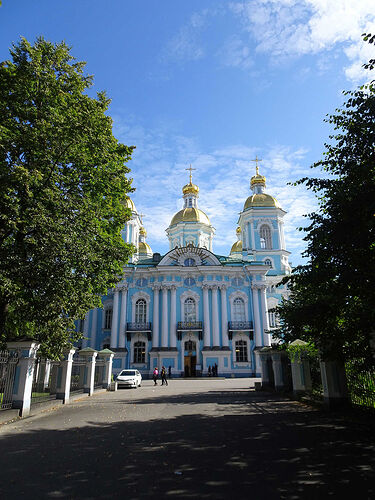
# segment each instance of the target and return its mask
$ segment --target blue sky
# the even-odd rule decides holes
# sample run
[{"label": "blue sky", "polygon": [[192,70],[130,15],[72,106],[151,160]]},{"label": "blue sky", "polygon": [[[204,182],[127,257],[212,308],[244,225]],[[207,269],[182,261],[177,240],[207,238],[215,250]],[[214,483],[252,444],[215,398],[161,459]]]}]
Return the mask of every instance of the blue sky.
[{"label": "blue sky", "polygon": [[288,186],[286,182],[316,173],[308,167],[321,158],[331,128],[323,119],[344,101],[340,91],[362,84],[368,77],[360,66],[374,55],[372,47],[361,42],[361,32],[375,32],[375,12],[373,0],[256,0],[246,1],[194,0],[71,0],[4,0],[0,9],[0,61],[8,58],[10,45],[22,36],[33,42],[39,34],[54,42],[67,41],[76,59],[87,61],[87,73],[94,75],[94,90],[105,90],[112,99],[110,113],[114,120],[114,134],[120,141],[137,147],[130,165],[135,191],[132,197],[139,212],[145,214],[144,221],[152,251],[167,252],[168,246],[165,230],[173,215],[182,206],[181,189],[188,179],[187,167],[191,164],[196,170],[193,179],[200,187],[199,205],[208,215],[216,230],[214,253],[227,255],[236,237],[235,232],[238,215],[250,193],[249,181],[254,172],[253,158],[257,155],[262,158],[261,171],[267,178],[267,192],[275,196],[288,213],[285,219],[286,240],[293,265],[300,263],[304,244],[296,227],[305,224],[302,215],[316,208],[314,197],[304,189]]}]

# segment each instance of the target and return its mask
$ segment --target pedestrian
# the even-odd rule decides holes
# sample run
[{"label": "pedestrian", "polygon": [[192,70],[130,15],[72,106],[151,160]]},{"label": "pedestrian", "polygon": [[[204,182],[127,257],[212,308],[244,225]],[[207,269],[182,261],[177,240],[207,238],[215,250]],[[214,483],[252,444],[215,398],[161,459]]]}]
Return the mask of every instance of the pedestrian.
[{"label": "pedestrian", "polygon": [[214,369],[215,367],[215,377],[219,376],[218,375],[218,366],[215,362]]},{"label": "pedestrian", "polygon": [[168,370],[168,378],[171,379],[171,365],[169,365]]},{"label": "pedestrian", "polygon": [[166,370],[164,366],[162,366],[161,373],[161,378],[162,384],[160,385],[168,385],[166,374]]},{"label": "pedestrian", "polygon": [[153,377],[154,385],[157,385],[158,373],[159,375],[158,369],[159,368],[155,367],[153,373]]},{"label": "pedestrian", "polygon": [[209,364],[208,369],[208,376],[211,377],[211,367]]}]

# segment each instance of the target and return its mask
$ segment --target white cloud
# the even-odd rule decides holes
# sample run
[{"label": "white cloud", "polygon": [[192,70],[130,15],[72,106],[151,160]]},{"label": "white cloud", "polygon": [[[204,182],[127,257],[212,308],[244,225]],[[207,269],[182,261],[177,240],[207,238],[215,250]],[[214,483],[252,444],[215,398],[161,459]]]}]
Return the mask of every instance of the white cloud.
[{"label": "white cloud", "polygon": [[253,59],[250,54],[250,50],[241,39],[236,36],[233,36],[227,40],[222,48],[218,53],[219,58],[224,66],[235,67],[246,69],[250,68],[254,63]]},{"label": "white cloud", "polygon": [[274,59],[287,56],[297,56],[322,53],[329,51],[338,47],[345,52],[350,62],[345,71],[346,77],[354,82],[363,81],[367,76],[361,67],[368,60],[371,50],[362,41],[361,36],[363,32],[375,32],[375,12],[373,0],[253,0],[249,2],[230,3],[230,8],[241,20],[246,31],[250,33],[257,43],[257,51],[271,54]]}]

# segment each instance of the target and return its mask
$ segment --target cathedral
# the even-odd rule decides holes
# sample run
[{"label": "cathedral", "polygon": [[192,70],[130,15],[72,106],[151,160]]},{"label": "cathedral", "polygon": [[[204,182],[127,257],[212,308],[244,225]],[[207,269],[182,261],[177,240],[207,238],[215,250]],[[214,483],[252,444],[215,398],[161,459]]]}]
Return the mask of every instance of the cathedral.
[{"label": "cathedral", "polygon": [[122,231],[123,240],[136,246],[136,252],[124,269],[122,280],[102,298],[103,308],[89,311],[84,322],[84,338],[82,347],[90,347],[97,350],[108,348],[114,352],[113,372],[117,373],[124,368],[137,368],[144,378],[150,378],[154,368],[164,365],[174,377],[191,377],[208,376],[214,366],[219,376],[234,377],[260,376],[260,367],[256,351],[273,343],[272,332],[277,320],[272,310],[287,293],[286,287],[277,283],[291,271],[284,239],[283,218],[286,213],[274,197],[266,193],[266,178],[260,174],[257,162],[256,173],[251,179],[249,196],[245,201],[238,220],[237,240],[232,246],[228,256],[216,255],[213,250],[214,229],[208,216],[198,207],[199,187],[193,183],[190,167],[190,181],[182,188],[183,208],[173,216],[166,231],[171,250],[164,255],[154,253],[146,241],[147,235],[133,201],[128,197],[127,204],[133,214]]}]

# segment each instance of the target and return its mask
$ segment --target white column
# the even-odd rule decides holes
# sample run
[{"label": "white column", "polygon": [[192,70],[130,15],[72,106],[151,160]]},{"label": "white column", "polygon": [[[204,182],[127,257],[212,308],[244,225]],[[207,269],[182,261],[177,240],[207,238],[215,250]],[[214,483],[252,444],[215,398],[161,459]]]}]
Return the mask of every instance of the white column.
[{"label": "white column", "polygon": [[222,284],[221,289],[221,301],[222,323],[222,343],[223,347],[228,347],[228,330],[227,309],[227,303],[226,290],[226,286]]},{"label": "white column", "polygon": [[92,313],[92,320],[91,331],[90,338],[91,336],[90,343],[91,348],[96,349],[96,340],[97,326],[97,322],[98,310],[99,309],[95,308]]},{"label": "white column", "polygon": [[159,293],[160,287],[161,286],[157,285],[153,287],[153,328],[152,343],[152,347],[155,348],[159,347]]},{"label": "white column", "polygon": [[162,332],[161,347],[167,347],[168,345],[168,288],[164,287],[162,289]]},{"label": "white column", "polygon": [[266,286],[265,284],[261,287],[260,292],[260,298],[263,323],[263,340],[264,346],[269,346],[271,345],[270,338],[270,334],[264,332],[269,330],[269,322],[267,306],[266,299]]},{"label": "white column", "polygon": [[122,293],[121,302],[120,325],[119,342],[118,346],[121,348],[125,347],[126,326],[127,318],[126,314],[127,306],[127,286],[123,285],[121,289]]},{"label": "white column", "polygon": [[85,316],[84,323],[83,335],[82,348],[86,348],[88,345],[89,339],[88,341],[89,333],[89,324],[90,312],[92,311],[88,311]]},{"label": "white column", "polygon": [[258,289],[253,283],[252,287],[253,309],[254,321],[255,343],[256,346],[263,346],[262,341],[262,337],[260,321],[259,309],[258,290]]},{"label": "white column", "polygon": [[215,286],[212,289],[212,319],[213,341],[213,346],[215,347],[220,347],[219,327],[218,304],[218,288],[219,287]]},{"label": "white column", "polygon": [[170,323],[170,347],[176,348],[176,290],[177,292],[176,286],[172,286],[171,289],[171,302]]},{"label": "white column", "polygon": [[255,242],[255,238],[254,225],[253,221],[250,222],[251,234],[251,248],[254,249],[256,248]]},{"label": "white column", "polygon": [[208,291],[208,287],[207,285],[203,285],[203,296],[204,318],[204,347],[210,347],[210,325],[209,306]]},{"label": "white column", "polygon": [[115,288],[114,295],[113,305],[112,316],[112,321],[111,334],[110,345],[111,349],[113,348],[117,348],[118,328],[118,317],[119,295],[119,290]]}]

